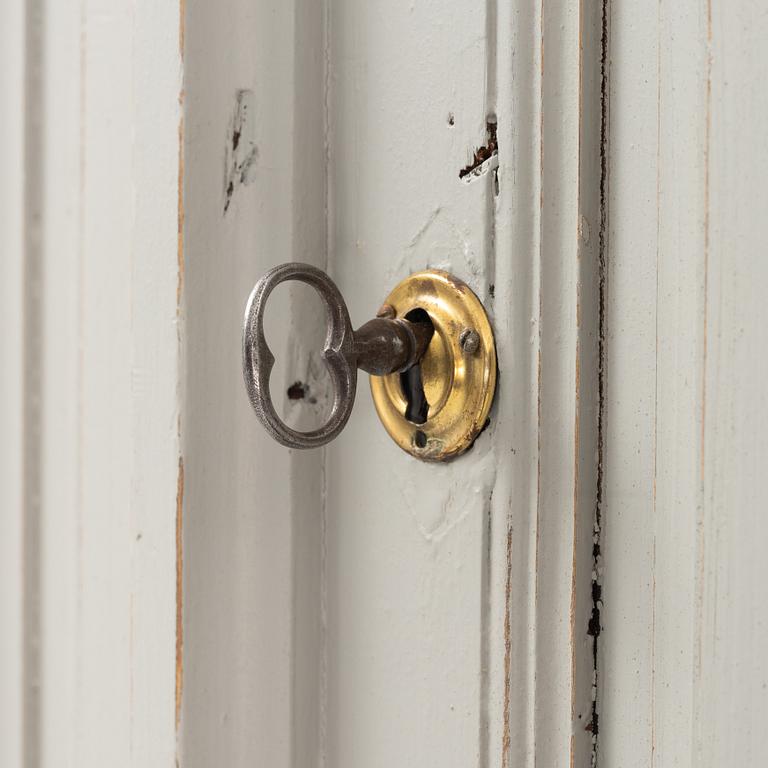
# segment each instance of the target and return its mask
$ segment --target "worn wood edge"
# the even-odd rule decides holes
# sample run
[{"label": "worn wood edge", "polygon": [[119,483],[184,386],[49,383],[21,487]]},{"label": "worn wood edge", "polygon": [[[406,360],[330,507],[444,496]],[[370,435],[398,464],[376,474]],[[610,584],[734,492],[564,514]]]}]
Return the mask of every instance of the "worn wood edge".
[{"label": "worn wood edge", "polygon": [[[500,156],[496,267],[497,285],[510,285],[510,308],[496,307],[497,328],[507,328],[514,340],[511,351],[500,332],[500,360],[512,360],[513,371],[502,365],[503,403],[515,402],[510,482],[499,477],[493,496],[490,611],[501,594],[505,610],[491,621],[490,695],[504,711],[502,720],[488,723],[503,765],[531,765],[549,756],[558,763],[566,753],[573,765],[588,765],[592,759],[591,712],[595,663],[588,631],[592,610],[593,534],[597,494],[599,267],[601,161],[600,74],[602,35],[601,9],[517,9],[501,4],[498,14],[500,35],[510,33],[513,44],[498,57]],[[541,495],[542,489],[555,487],[570,499],[569,512]],[[552,413],[570,414],[571,427],[563,432],[548,426]],[[570,100],[562,81],[565,72],[573,79],[578,100]],[[566,676],[549,683],[554,658]],[[579,160],[565,175],[561,160],[571,155]],[[563,251],[546,245],[552,235],[561,238]],[[564,323],[563,338],[544,329]],[[566,259],[555,272],[546,260]],[[570,225],[558,222],[557,215],[565,215]],[[557,135],[564,114],[566,129]],[[539,399],[530,400],[530,391],[539,392]],[[532,336],[530,317],[536,318]]]}]

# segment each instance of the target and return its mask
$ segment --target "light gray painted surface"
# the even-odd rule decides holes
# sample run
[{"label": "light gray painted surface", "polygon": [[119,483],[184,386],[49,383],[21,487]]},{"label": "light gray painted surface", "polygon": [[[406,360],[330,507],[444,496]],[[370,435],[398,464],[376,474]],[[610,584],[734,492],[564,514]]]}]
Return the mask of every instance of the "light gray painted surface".
[{"label": "light gray painted surface", "polygon": [[[412,3],[235,3],[229,15],[203,2],[188,2],[185,19],[185,402],[182,426],[184,461],[184,644],[180,750],[182,764],[377,766],[397,764],[514,765],[589,763],[593,647],[588,636],[596,459],[597,248],[599,241],[599,14],[518,4],[455,4],[447,9]],[[376,419],[366,381],[361,379],[356,409],[344,433],[322,453],[287,452],[269,440],[250,411],[239,374],[239,323],[251,285],[270,265],[298,259],[325,266],[343,289],[355,325],[365,322],[400,278],[427,266],[447,268],[469,283],[489,307],[496,326],[501,378],[490,426],[467,456],[445,466],[423,465],[397,449]],[[273,396],[300,380],[320,402],[285,402],[289,417],[311,421],[327,393],[317,361],[319,317],[307,291],[278,293],[269,338],[277,357]],[[244,91],[253,94],[255,157],[247,182],[227,190],[235,116]],[[459,179],[496,118],[500,152],[475,175]],[[582,120],[580,95],[591,108]]]},{"label": "light gray painted surface", "polygon": [[172,765],[174,757],[175,522],[178,464],[177,193],[180,66],[178,8],[146,2],[30,3],[4,3],[0,15],[2,42],[2,226],[0,230],[3,338],[0,354],[2,421],[0,502],[2,662],[0,684],[0,763],[5,768]]},{"label": "light gray painted surface", "polygon": [[760,40],[768,31],[763,3],[741,1],[686,4],[663,2],[652,9],[625,2],[611,3],[609,204],[608,271],[606,312],[605,491],[603,510],[603,633],[600,639],[600,765],[613,766],[688,766],[761,765],[766,761],[765,724],[768,717],[768,562],[762,554],[768,544],[768,500],[764,474],[768,455],[768,409],[764,350],[768,341],[766,235],[768,150],[762,125],[768,105],[763,83],[768,59]]},{"label": "light gray painted surface", "polygon": [[[766,288],[766,16],[758,1],[562,4],[506,0],[472,3],[233,0],[224,7],[197,0],[167,5],[87,0],[77,9],[37,0],[9,0],[0,9],[0,300],[4,332],[0,337],[0,764],[5,768],[128,766],[528,766],[761,766],[768,709],[766,523]],[[356,325],[367,320],[399,278],[428,266],[448,268],[471,285],[487,305],[496,331],[501,376],[490,425],[467,456],[444,466],[422,465],[396,448],[377,421],[364,377],[352,421],[338,440],[322,452],[289,452],[270,441],[250,411],[240,375],[240,326],[246,296],[266,268],[292,259],[327,268],[342,289]],[[329,394],[320,359],[323,313],[308,289],[277,290],[265,323],[278,359],[272,389],[293,424],[317,424]],[[460,180],[495,118],[499,154]],[[291,401],[286,390],[298,380],[307,395]],[[596,689],[599,733],[591,710]]]}]

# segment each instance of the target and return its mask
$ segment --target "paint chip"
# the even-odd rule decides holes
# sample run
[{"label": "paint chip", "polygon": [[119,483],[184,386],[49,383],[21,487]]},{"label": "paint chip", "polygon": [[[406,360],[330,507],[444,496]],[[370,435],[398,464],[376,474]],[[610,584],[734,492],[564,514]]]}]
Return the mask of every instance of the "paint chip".
[{"label": "paint chip", "polygon": [[475,149],[472,161],[466,166],[459,171],[459,178],[468,181],[473,177],[483,175],[489,170],[494,169],[498,167],[498,154],[497,123],[495,117],[489,117],[486,124],[487,135],[486,142],[484,145]]},{"label": "paint chip", "polygon": [[235,193],[240,186],[248,185],[254,181],[258,154],[258,149],[255,142],[255,97],[251,90],[242,89],[237,91],[235,108],[227,136],[225,157],[224,196],[224,215],[228,210]]}]

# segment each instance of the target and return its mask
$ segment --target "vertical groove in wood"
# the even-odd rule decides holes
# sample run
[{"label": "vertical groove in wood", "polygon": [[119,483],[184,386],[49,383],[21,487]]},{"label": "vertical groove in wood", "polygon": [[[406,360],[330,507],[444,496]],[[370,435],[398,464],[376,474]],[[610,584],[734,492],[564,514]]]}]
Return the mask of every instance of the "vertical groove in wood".
[{"label": "vertical groove in wood", "polygon": [[606,121],[607,103],[606,62],[608,38],[608,3],[582,3],[580,7],[580,67],[579,188],[577,320],[577,444],[575,448],[577,467],[577,483],[574,495],[577,515],[574,525],[574,560],[575,580],[572,609],[574,689],[572,715],[575,738],[583,751],[572,755],[575,764],[586,761],[586,752],[595,764],[599,721],[596,704],[597,670],[597,646],[600,630],[600,520],[602,497],[602,439],[605,221],[606,213]]},{"label": "vertical groove in wood", "polygon": [[[592,746],[590,732],[593,662],[589,631],[591,608],[592,544],[596,482],[599,295],[598,262],[600,219],[600,105],[602,20],[598,8],[561,8],[533,3],[515,17],[508,65],[514,99],[510,114],[500,108],[500,124],[509,119],[514,129],[507,137],[512,156],[500,160],[501,197],[514,195],[510,206],[513,240],[506,225],[499,224],[497,274],[504,275],[506,258],[512,268],[496,285],[514,274],[515,290],[510,291],[513,314],[502,313],[497,299],[497,322],[515,317],[532,325],[526,347],[515,337],[514,373],[524,373],[523,347],[530,356],[529,378],[512,397],[518,414],[527,414],[526,423],[513,426],[514,446],[525,451],[528,467],[513,454],[510,516],[511,598],[507,607],[509,684],[515,693],[510,699],[509,730],[504,735],[504,764],[588,764]],[[520,505],[527,486],[534,500],[531,509]],[[494,499],[503,502],[504,480],[500,477]],[[527,390],[534,393],[529,412],[523,408]],[[527,253],[534,254],[527,272],[522,268]]]},{"label": "vertical groove in wood", "polygon": [[606,340],[607,262],[608,249],[609,175],[610,65],[610,34],[611,0],[603,0],[600,10],[599,111],[599,199],[596,276],[597,286],[597,367],[596,460],[594,521],[592,538],[591,613],[589,621],[589,633],[592,638],[592,665],[593,669],[591,718],[587,727],[592,737],[591,767],[596,768],[600,758],[600,735],[601,645],[603,601],[603,519],[605,476],[605,418],[606,384],[605,356]]},{"label": "vertical groove in wood", "polygon": [[[288,481],[292,522],[291,532],[292,586],[291,691],[291,760],[293,765],[320,765],[324,751],[327,681],[325,671],[327,644],[325,603],[327,586],[325,529],[327,493],[325,471],[326,450],[316,451],[291,451]],[[328,168],[331,161],[331,126],[328,112],[330,19],[326,0],[296,0],[293,12],[294,49],[292,93],[292,182],[291,259],[329,269],[333,262],[328,250]],[[328,378],[318,355],[325,338],[325,313],[315,295],[304,286],[289,288],[289,323],[293,333],[286,348],[286,358],[294,362],[296,375],[306,388],[307,398],[321,399],[329,386]],[[302,413],[297,423],[304,430],[320,425],[316,413]]]},{"label": "vertical groove in wood", "polygon": [[[496,763],[500,745],[503,754],[507,752],[507,744],[493,743],[492,738],[500,723],[504,720],[509,701],[509,690],[503,684],[504,698],[500,703],[493,695],[500,686],[489,679],[497,668],[493,655],[501,650],[495,646],[492,639],[500,628],[492,623],[500,620],[499,613],[493,610],[493,601],[506,600],[507,583],[503,594],[498,587],[500,564],[494,558],[493,493],[492,488],[482,513],[480,596],[480,679],[478,709],[478,766],[483,767]],[[485,72],[485,109],[488,125],[493,125],[498,143],[499,75],[498,66],[499,0],[485,0],[486,65]],[[484,245],[485,257],[484,270],[491,280],[496,280],[496,249],[498,202],[498,168],[494,172],[493,193],[486,196],[486,215],[488,223]],[[489,303],[495,296],[489,295]],[[504,665],[505,670],[509,666],[507,661]]]},{"label": "vertical groove in wood", "polygon": [[45,35],[42,0],[27,0],[25,25],[24,186],[24,261],[23,284],[23,409],[22,465],[23,575],[23,758],[25,766],[37,768],[41,760],[41,600],[42,424],[44,363],[42,318],[43,308],[43,250],[42,211],[44,192],[43,148],[44,94]]},{"label": "vertical groove in wood", "polygon": [[[177,439],[179,446],[177,482],[175,537],[176,541],[175,554],[176,587],[175,592],[175,689],[174,693],[175,759],[179,762],[179,734],[182,705],[184,677],[184,537],[183,533],[184,513],[184,458],[181,444],[182,430],[184,381],[181,375],[177,392],[179,403],[177,418]],[[182,330],[185,259],[184,227],[185,217],[185,165],[184,80],[180,78],[178,94],[179,112],[177,135],[176,244],[177,278],[176,285],[177,349],[177,364],[179,372],[183,371],[184,349]],[[179,57],[183,72],[185,48],[186,0],[180,0],[178,9]]]},{"label": "vertical groove in wood", "polygon": [[[599,287],[597,271],[600,191],[600,68],[601,17],[595,5],[560,8],[543,5],[542,100],[540,289],[539,486],[537,512],[537,678],[536,759],[544,764],[558,764],[566,754],[569,763],[586,764],[592,748],[590,731],[593,666],[590,637],[592,552],[596,480]],[[562,659],[561,664],[551,665],[545,659]]]},{"label": "vertical groove in wood", "polygon": [[536,625],[535,581],[536,513],[538,449],[537,393],[539,250],[541,181],[540,170],[541,81],[540,54],[541,26],[540,2],[502,2],[498,9],[499,37],[508,44],[498,46],[498,132],[500,148],[499,195],[497,203],[495,284],[498,298],[492,301],[499,361],[510,360],[510,365],[502,364],[497,409],[506,411],[506,429],[497,433],[496,448],[508,469],[497,474],[491,508],[489,622],[492,631],[489,673],[491,705],[501,711],[490,723],[491,765],[498,759],[503,766],[531,766],[535,759],[536,667],[535,629]]}]

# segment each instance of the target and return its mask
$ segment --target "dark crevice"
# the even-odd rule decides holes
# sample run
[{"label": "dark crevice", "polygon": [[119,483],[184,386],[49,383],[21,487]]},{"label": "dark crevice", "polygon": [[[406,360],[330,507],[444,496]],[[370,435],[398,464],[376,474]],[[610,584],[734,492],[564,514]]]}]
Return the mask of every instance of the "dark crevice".
[{"label": "dark crevice", "polygon": [[[428,418],[429,406],[424,390],[420,363],[417,363],[401,373],[400,378],[401,388],[407,403],[405,418],[413,424],[424,424]],[[413,323],[426,323],[432,325],[431,321],[427,312],[419,307],[408,313],[404,318]]]},{"label": "dark crevice", "polygon": [[424,424],[427,419],[429,407],[424,391],[420,366],[418,363],[400,374],[401,387],[405,398],[407,402],[405,417],[408,421],[414,424]]},{"label": "dark crevice", "polygon": [[593,696],[591,717],[586,729],[592,733],[592,767],[597,768],[599,761],[599,688],[598,684],[599,668],[599,639],[602,631],[601,612],[603,607],[601,538],[604,485],[604,429],[605,407],[605,349],[606,323],[605,319],[607,264],[608,170],[609,96],[609,30],[610,0],[604,0],[602,7],[601,49],[600,72],[601,81],[600,98],[601,111],[600,120],[600,219],[598,253],[598,415],[596,497],[595,504],[592,557],[593,561],[591,598],[592,610],[588,625],[588,635],[592,637],[593,669]]},{"label": "dark crevice", "polygon": [[239,187],[251,183],[254,178],[256,164],[258,157],[258,151],[253,138],[252,117],[248,116],[249,106],[253,98],[253,91],[242,89],[236,92],[236,105],[231,121],[225,152],[225,170],[224,203],[223,210],[225,215],[230,206],[234,195]]},{"label": "dark crevice", "polygon": [[459,178],[462,179],[475,171],[490,158],[498,154],[497,123],[495,116],[488,118],[486,125],[487,137],[484,145],[474,150],[473,160],[470,163],[459,171]]}]

